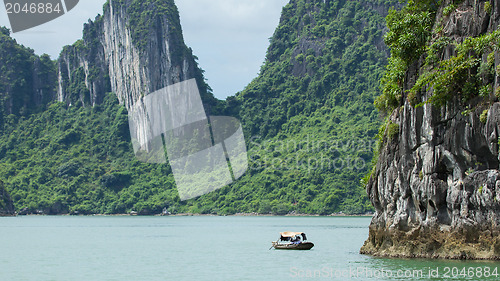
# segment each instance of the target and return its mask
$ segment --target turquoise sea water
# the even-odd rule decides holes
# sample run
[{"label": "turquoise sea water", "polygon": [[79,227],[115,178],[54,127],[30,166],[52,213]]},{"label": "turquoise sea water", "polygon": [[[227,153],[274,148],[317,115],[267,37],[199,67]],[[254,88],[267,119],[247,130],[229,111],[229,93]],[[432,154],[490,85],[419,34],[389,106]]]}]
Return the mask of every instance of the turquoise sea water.
[{"label": "turquoise sea water", "polygon": [[[370,218],[364,217],[165,217],[111,217],[27,216],[29,217],[0,218],[0,280],[211,280],[430,280],[500,280],[500,263],[422,260],[382,259],[361,255],[357,252],[367,237]],[[287,251],[269,250],[272,241],[279,237],[279,231],[306,231],[309,240],[316,244],[311,251]]]}]

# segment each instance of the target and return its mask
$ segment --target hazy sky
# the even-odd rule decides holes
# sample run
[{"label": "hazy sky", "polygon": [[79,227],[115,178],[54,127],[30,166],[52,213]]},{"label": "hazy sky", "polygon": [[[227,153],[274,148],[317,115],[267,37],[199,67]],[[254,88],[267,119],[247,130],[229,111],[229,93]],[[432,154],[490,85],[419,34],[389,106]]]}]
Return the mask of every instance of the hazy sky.
[{"label": "hazy sky", "polygon": [[[266,51],[269,44],[268,38],[272,35],[279,22],[281,9],[289,0],[175,0],[179,9],[185,41],[199,59],[200,66],[206,71],[205,75],[217,98],[224,98],[242,90],[257,74],[264,60]],[[89,19],[94,19],[97,14],[102,12],[102,7],[106,0],[81,0],[79,4],[67,14],[41,26],[17,33],[12,35],[18,42],[35,50],[37,54],[47,53],[55,60],[63,46],[71,44],[81,38],[83,25]],[[0,4],[0,25],[10,27],[4,6]]]}]

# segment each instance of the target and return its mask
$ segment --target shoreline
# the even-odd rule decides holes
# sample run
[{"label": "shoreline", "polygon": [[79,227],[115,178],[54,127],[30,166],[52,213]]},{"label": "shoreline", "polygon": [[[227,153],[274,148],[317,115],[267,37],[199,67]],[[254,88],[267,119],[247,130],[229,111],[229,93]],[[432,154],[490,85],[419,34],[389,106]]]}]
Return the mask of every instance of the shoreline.
[{"label": "shoreline", "polygon": [[22,215],[16,214],[9,216],[4,217],[12,217],[35,216],[73,216],[77,217],[79,216],[83,217],[92,216],[100,216],[119,217],[123,216],[146,217],[156,217],[160,216],[171,217],[181,217],[196,216],[203,217],[201,216],[210,217],[371,217],[374,215],[370,213],[350,215],[344,214],[332,214],[328,215],[310,214],[293,214],[279,215],[269,214],[247,213],[238,213],[230,215],[204,214],[189,213],[169,214],[142,215],[132,213],[128,214],[93,214],[85,215],[63,214],[50,215],[42,214],[24,214]]}]

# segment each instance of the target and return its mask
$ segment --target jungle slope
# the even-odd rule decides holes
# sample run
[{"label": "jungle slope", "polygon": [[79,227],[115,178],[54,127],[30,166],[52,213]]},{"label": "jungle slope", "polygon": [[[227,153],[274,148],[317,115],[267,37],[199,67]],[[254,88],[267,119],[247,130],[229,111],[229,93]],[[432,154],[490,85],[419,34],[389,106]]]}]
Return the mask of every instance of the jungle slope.
[{"label": "jungle slope", "polygon": [[[284,213],[292,212],[318,214],[330,214],[335,212],[360,213],[372,210],[360,182],[369,169],[375,145],[374,137],[380,124],[379,116],[373,105],[374,98],[379,95],[379,81],[387,61],[388,51],[383,41],[385,27],[383,19],[391,5],[396,5],[398,1],[348,1],[292,0],[283,10],[280,23],[275,32],[259,75],[241,92],[227,100],[228,112],[233,112],[242,120],[248,141],[250,162],[250,171],[224,195],[235,202],[229,206],[232,210]],[[212,198],[217,202],[220,195],[214,193]]]}]

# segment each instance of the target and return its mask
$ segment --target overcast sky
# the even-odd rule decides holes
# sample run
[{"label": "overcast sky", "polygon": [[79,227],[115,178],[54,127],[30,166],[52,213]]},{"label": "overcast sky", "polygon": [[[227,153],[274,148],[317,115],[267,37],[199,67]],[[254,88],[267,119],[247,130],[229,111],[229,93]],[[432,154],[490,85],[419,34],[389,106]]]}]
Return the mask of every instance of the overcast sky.
[{"label": "overcast sky", "polygon": [[[240,91],[256,76],[264,60],[266,51],[269,44],[268,38],[272,35],[279,22],[281,9],[289,0],[175,0],[179,9],[185,41],[199,59],[200,66],[206,71],[205,76],[213,89],[216,97],[223,99]],[[77,6],[67,14],[41,26],[17,33],[12,35],[18,42],[33,49],[38,55],[46,53],[56,60],[63,46],[71,44],[81,38],[83,25],[89,19],[94,19],[97,14],[102,13],[102,7],[106,0],[81,0]],[[0,25],[10,27],[4,6],[0,4]]]}]

